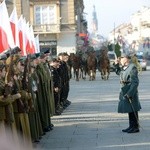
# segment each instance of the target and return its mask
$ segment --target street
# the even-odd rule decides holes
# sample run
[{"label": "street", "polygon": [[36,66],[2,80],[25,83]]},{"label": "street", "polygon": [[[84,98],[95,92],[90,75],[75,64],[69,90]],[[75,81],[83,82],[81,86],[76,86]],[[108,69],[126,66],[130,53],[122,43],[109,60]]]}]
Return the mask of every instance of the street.
[{"label": "street", "polygon": [[56,116],[52,117],[52,122],[54,125],[54,129],[44,135],[40,142],[36,146],[35,144],[36,149],[49,150],[47,149],[58,150],[132,150],[149,150],[150,144],[150,95],[150,71],[148,67],[148,70],[142,72],[139,76],[140,81],[139,90],[139,95],[142,109],[139,113],[139,117],[141,128],[139,133],[130,134],[120,131],[124,128],[128,127],[128,118],[127,114],[118,114],[117,112],[119,89],[120,91],[119,78],[114,72],[111,72],[110,77],[108,81],[104,81],[100,78],[100,74],[101,73],[97,72],[97,76],[95,81],[81,80],[78,82],[71,78],[70,84],[70,88],[69,99],[72,103],[60,116]]}]

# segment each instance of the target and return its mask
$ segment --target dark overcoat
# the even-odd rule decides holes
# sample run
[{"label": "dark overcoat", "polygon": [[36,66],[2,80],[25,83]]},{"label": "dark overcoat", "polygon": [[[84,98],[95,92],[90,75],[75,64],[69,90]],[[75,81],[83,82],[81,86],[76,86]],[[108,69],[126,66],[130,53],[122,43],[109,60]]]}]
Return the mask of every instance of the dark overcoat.
[{"label": "dark overcoat", "polygon": [[[139,101],[138,89],[139,83],[138,72],[136,66],[132,63],[130,63],[130,64],[123,69],[124,68],[120,69],[121,68],[116,69],[116,73],[119,74],[120,74],[120,81],[121,87],[119,95],[118,112],[119,113],[129,113],[135,111],[139,111],[141,109],[141,105]],[[128,99],[126,96],[127,94],[129,98]],[[129,100],[129,99],[131,100],[131,104]]]}]

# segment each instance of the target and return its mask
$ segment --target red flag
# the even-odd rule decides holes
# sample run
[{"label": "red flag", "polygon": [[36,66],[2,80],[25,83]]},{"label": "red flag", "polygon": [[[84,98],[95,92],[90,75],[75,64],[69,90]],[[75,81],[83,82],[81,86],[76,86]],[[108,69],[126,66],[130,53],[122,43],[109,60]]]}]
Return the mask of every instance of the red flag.
[{"label": "red flag", "polygon": [[16,9],[16,7],[15,7],[12,12],[10,16],[10,22],[13,36],[15,45],[16,46],[20,47],[19,40],[19,36],[18,31],[19,33],[18,28],[18,19]]},{"label": "red flag", "polygon": [[26,56],[26,51],[25,38],[25,32],[24,34],[25,30],[25,23],[23,19],[22,15],[21,15],[18,21],[18,25],[19,37],[20,48],[22,51],[22,55],[25,56]]},{"label": "red flag", "polygon": [[36,44],[34,36],[33,28],[34,27],[30,26],[30,30],[31,44],[31,50],[32,54],[36,53],[37,49],[36,51]]},{"label": "red flag", "polygon": [[29,22],[24,26],[26,26],[25,31],[26,29],[25,36],[26,50],[27,54],[33,54],[32,51],[31,38],[30,33]]},{"label": "red flag", "polygon": [[10,48],[11,46],[11,48],[14,47],[14,42],[11,29],[9,19],[8,13],[5,1],[3,1],[0,5],[0,15],[1,13],[0,18],[0,53],[1,53]]}]

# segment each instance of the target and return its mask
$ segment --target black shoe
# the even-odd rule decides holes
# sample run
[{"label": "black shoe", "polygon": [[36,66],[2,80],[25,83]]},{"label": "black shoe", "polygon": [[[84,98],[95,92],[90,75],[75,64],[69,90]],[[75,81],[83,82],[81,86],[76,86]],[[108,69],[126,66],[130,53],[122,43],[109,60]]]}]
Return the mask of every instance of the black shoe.
[{"label": "black shoe", "polygon": [[48,128],[51,130],[49,131],[53,130],[53,127]]},{"label": "black shoe", "polygon": [[67,100],[66,101],[69,106],[71,103],[71,101]]},{"label": "black shoe", "polygon": [[132,128],[130,127],[127,128],[122,130],[122,132],[127,132]]},{"label": "black shoe", "polygon": [[50,128],[44,128],[43,132],[44,131],[45,132],[49,132],[50,130]]},{"label": "black shoe", "polygon": [[136,128],[134,127],[130,129],[130,131],[129,129],[127,133],[135,133],[140,132],[139,128]]},{"label": "black shoe", "polygon": [[57,111],[56,111],[54,115],[57,115],[55,116],[60,115],[61,115],[61,112]]},{"label": "black shoe", "polygon": [[51,122],[50,127],[54,127],[54,123],[53,125]]},{"label": "black shoe", "polygon": [[39,143],[41,141],[37,140],[34,140],[33,144],[34,143]]}]

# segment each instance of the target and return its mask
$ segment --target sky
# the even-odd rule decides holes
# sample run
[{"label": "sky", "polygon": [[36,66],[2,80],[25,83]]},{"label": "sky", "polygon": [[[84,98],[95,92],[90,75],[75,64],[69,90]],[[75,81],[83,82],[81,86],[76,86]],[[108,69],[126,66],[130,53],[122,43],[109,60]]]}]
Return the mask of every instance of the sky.
[{"label": "sky", "polygon": [[90,30],[91,23],[92,21],[92,17],[93,5],[95,5],[95,7],[97,14],[98,24],[98,28],[99,34],[105,37],[108,37],[109,32],[113,30],[114,28],[123,23],[129,23],[131,15],[135,13],[140,10],[141,10],[142,6],[146,6],[150,7],[150,0],[84,0],[84,7],[85,5],[84,11],[86,18],[88,22],[88,29]]}]

